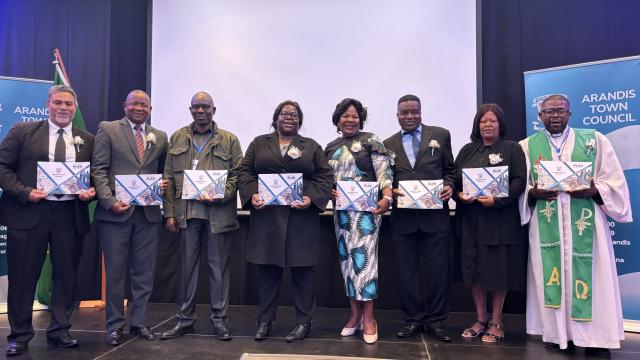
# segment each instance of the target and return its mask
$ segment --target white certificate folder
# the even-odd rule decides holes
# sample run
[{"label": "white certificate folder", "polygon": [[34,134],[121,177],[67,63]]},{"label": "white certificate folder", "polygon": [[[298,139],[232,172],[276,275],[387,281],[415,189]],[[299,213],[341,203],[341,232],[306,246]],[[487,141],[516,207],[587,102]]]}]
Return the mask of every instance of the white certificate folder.
[{"label": "white certificate folder", "polygon": [[490,195],[494,197],[507,197],[509,194],[509,177],[508,166],[497,166],[495,167],[471,168],[463,169],[463,173],[462,177],[463,183],[463,191],[465,195],[476,196]]},{"label": "white certificate folder", "polygon": [[162,179],[162,174],[138,174],[134,175],[115,175],[115,195],[118,200],[128,204],[140,206],[158,206],[162,205],[163,200],[160,188],[160,183]]},{"label": "white certificate folder", "polygon": [[397,197],[397,208],[418,209],[443,209],[443,202],[439,195],[443,188],[443,179],[438,180],[415,180],[399,181],[398,184],[399,190],[405,195]]},{"label": "white certificate folder", "polygon": [[337,186],[338,196],[336,200],[336,210],[342,210],[373,212],[377,207],[379,187],[378,182],[358,181],[337,181]]},{"label": "white certificate folder", "polygon": [[77,194],[84,190],[88,190],[90,186],[90,162],[37,162],[37,189],[42,190],[51,195]]},{"label": "white certificate folder", "polygon": [[303,190],[303,178],[302,173],[280,173],[276,174],[259,174],[258,179],[258,192],[260,197],[265,203],[265,205],[291,205],[302,202]]},{"label": "white certificate folder", "polygon": [[187,200],[198,199],[200,196],[205,195],[212,199],[223,198],[224,196],[228,172],[227,170],[185,170],[184,173],[182,191],[182,199],[189,199]]},{"label": "white certificate folder", "polygon": [[538,171],[538,185],[539,189],[565,191],[580,190],[589,188],[592,177],[592,162],[575,162],[553,161],[540,161],[537,167]]}]

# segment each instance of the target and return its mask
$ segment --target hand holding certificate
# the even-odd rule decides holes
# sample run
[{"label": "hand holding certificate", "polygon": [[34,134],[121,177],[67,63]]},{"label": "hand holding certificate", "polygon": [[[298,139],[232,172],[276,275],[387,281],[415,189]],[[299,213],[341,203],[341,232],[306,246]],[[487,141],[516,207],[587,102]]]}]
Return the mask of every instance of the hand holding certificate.
[{"label": "hand holding certificate", "polygon": [[358,181],[337,181],[337,186],[338,196],[336,199],[336,210],[344,210],[359,211],[372,212],[377,208],[379,187],[378,186],[378,182]]},{"label": "hand holding certificate", "polygon": [[78,194],[90,188],[89,182],[90,176],[90,162],[38,162],[37,164],[37,189],[42,190],[50,195]]},{"label": "hand holding certificate", "polygon": [[398,208],[417,209],[443,209],[443,201],[440,197],[440,193],[443,188],[443,179],[438,180],[417,180],[399,181],[398,186],[399,190],[404,196],[397,196],[397,204]]},{"label": "hand holding certificate", "polygon": [[259,174],[258,179],[258,191],[259,197],[263,200],[265,205],[269,206],[274,205],[284,205],[288,206],[297,204],[303,202],[303,178],[302,173],[282,173],[280,174]]},{"label": "hand holding certificate", "polygon": [[589,189],[593,172],[591,162],[575,162],[553,161],[540,161],[536,168],[538,172],[538,188],[545,190],[570,191]]},{"label": "hand holding certificate", "polygon": [[507,197],[509,192],[509,177],[508,166],[498,166],[494,167],[474,168],[463,169],[463,174],[462,178],[463,182],[463,193],[469,196],[476,197],[484,195],[490,195],[494,197]]},{"label": "hand holding certificate", "polygon": [[116,198],[120,201],[127,204],[132,204],[140,206],[158,206],[162,205],[163,200],[160,188],[160,183],[162,180],[162,174],[139,174],[135,175],[115,175]]},{"label": "hand holding certificate", "polygon": [[184,174],[182,192],[182,199],[193,200],[198,199],[202,196],[206,196],[210,199],[219,199],[224,197],[228,172],[227,170],[185,170]]}]

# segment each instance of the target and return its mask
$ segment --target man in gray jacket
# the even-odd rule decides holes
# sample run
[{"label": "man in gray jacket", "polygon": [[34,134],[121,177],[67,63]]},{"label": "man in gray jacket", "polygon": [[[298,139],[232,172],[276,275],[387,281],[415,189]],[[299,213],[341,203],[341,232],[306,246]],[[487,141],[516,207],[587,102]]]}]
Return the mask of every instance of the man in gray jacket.
[{"label": "man in gray jacket", "polygon": [[[194,122],[178,130],[171,136],[169,152],[166,161],[164,176],[170,182],[164,198],[165,224],[168,230],[174,232],[180,231],[180,247],[179,252],[181,264],[178,304],[177,323],[175,327],[163,333],[161,339],[169,339],[193,332],[193,325],[197,318],[195,312],[196,301],[195,297],[197,285],[201,250],[206,248],[209,271],[211,318],[215,333],[220,340],[228,340],[232,338],[227,315],[229,300],[229,262],[230,244],[229,233],[238,228],[237,214],[236,185],[239,165],[242,159],[242,152],[237,136],[219,128],[213,119],[216,109],[212,98],[207,92],[198,92],[192,97],[190,109]],[[224,189],[224,198],[214,198],[204,193],[195,200],[182,200],[183,182],[185,178],[184,170],[228,170],[227,179]]]},{"label": "man in gray jacket", "polygon": [[[126,270],[130,267],[131,283],[131,296],[129,300],[130,333],[146,340],[154,340],[155,336],[146,324],[147,306],[153,287],[158,241],[162,218],[159,206],[130,206],[115,197],[115,175],[156,174],[163,172],[167,148],[167,137],[165,133],[146,123],[151,111],[150,98],[144,91],[135,90],[130,92],[124,104],[125,118],[109,122],[101,122],[95,139],[91,173],[99,202],[95,212],[95,219],[100,220],[99,237],[104,256],[106,279],[106,314],[107,344],[115,346],[123,342],[122,330],[125,324],[124,309]],[[162,181],[161,190],[166,189],[166,182]]]}]

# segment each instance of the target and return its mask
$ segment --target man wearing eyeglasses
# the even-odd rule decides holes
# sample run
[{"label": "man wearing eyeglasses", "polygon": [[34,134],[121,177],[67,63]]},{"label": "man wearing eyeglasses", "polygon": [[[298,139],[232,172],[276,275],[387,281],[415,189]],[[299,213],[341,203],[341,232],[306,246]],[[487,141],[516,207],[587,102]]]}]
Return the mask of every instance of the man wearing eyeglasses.
[{"label": "man wearing eyeglasses", "polygon": [[[161,228],[162,215],[159,206],[134,206],[117,199],[115,195],[115,175],[150,174],[158,174],[163,172],[167,148],[167,134],[146,123],[151,111],[150,98],[144,91],[135,90],[129,93],[124,104],[125,117],[117,121],[101,122],[95,141],[91,175],[97,191],[98,203],[94,217],[99,220],[99,237],[104,257],[106,277],[106,315],[107,343],[115,347],[124,340],[122,332],[125,324],[124,306],[126,271],[130,269],[131,286],[130,291],[129,312],[130,334],[146,340],[154,340],[155,336],[147,324],[147,304],[153,288],[158,240]],[[167,181],[162,181],[160,188],[164,191],[167,185]]]},{"label": "man wearing eyeglasses", "polygon": [[[179,253],[181,265],[178,301],[177,323],[175,327],[163,333],[160,339],[172,339],[193,332],[193,325],[197,319],[195,311],[200,258],[206,255],[209,271],[211,321],[217,338],[221,340],[230,340],[232,336],[227,314],[229,299],[230,271],[229,273],[230,232],[238,228],[237,214],[236,185],[239,165],[242,159],[242,152],[239,141],[235,135],[219,128],[213,118],[216,111],[212,97],[208,93],[200,91],[192,97],[189,109],[194,121],[190,124],[178,130],[171,137],[164,175],[169,182],[167,192],[164,198],[165,226],[170,232],[180,232]],[[218,187],[220,194],[202,191],[193,199],[183,199],[182,194],[186,191],[188,186],[195,187],[194,179],[188,177],[184,170],[227,170],[226,181]],[[200,176],[192,173],[191,176]]]},{"label": "man wearing eyeglasses", "polygon": [[[573,352],[576,346],[584,347],[587,355],[611,358],[610,348],[620,348],[620,340],[624,339],[621,307],[615,260],[607,219],[607,215],[618,222],[632,222],[632,216],[629,193],[623,171],[611,144],[605,136],[591,129],[579,129],[568,126],[571,114],[569,100],[563,95],[551,95],[541,102],[539,117],[546,128],[520,142],[530,166],[527,187],[520,200],[521,224],[529,223],[530,250],[527,291],[527,333],[541,336],[547,348]],[[548,161],[577,162],[591,166],[589,185],[574,189],[569,186],[562,190],[543,189],[538,180],[545,180],[547,163],[540,162]]]}]

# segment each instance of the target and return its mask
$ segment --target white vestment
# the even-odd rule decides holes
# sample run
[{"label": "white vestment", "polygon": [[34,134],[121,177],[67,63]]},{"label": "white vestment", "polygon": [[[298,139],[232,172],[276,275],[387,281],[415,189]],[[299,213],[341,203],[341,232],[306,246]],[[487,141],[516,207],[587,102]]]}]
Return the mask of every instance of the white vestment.
[{"label": "white vestment", "polygon": [[[528,206],[528,192],[533,186],[532,175],[528,173],[528,183],[525,191],[520,198],[521,224],[529,223],[529,250],[526,317],[527,334],[541,335],[544,342],[559,344],[561,349],[565,349],[569,340],[577,346],[586,347],[619,348],[624,336],[621,305],[615,259],[610,232],[607,221],[607,215],[618,222],[624,223],[633,221],[629,193],[622,168],[611,144],[605,136],[596,132],[597,155],[594,164],[594,182],[604,203],[603,205],[595,204],[592,276],[592,321],[585,322],[571,320],[572,282],[572,233],[570,217],[570,196],[566,193],[560,193],[558,197],[558,221],[560,226],[561,258],[561,270],[560,279],[564,290],[560,308],[545,307],[543,290],[544,284],[538,227],[537,209]],[[574,146],[575,132],[570,130],[559,159],[552,145],[551,150],[554,160],[570,161]],[[528,138],[520,142],[527,160],[530,165],[528,142]]]}]

